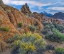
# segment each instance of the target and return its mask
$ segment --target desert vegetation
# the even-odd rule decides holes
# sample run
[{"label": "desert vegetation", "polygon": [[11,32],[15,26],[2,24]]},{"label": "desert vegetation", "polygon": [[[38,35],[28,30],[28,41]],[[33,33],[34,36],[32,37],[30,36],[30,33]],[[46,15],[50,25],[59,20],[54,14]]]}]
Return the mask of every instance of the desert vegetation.
[{"label": "desert vegetation", "polygon": [[18,27],[22,27],[22,22],[20,22],[19,24],[18,22]]},{"label": "desert vegetation", "polygon": [[36,27],[34,25],[30,25],[29,27],[32,32],[36,30]]},{"label": "desert vegetation", "polygon": [[64,48],[61,48],[59,47],[55,49],[55,54],[64,54]]},{"label": "desert vegetation", "polygon": [[0,27],[0,31],[8,31],[6,32],[10,31],[10,28],[6,27]]},{"label": "desert vegetation", "polygon": [[45,36],[45,38],[50,40],[51,41],[60,42],[64,41],[64,35],[63,31],[64,29],[63,25],[55,24],[52,23],[52,24],[47,23],[49,24],[44,23],[44,30],[42,32]]},{"label": "desert vegetation", "polygon": [[19,53],[22,54],[33,54],[36,53],[34,54],[38,53],[36,54],[40,53],[39,54],[43,53],[43,51],[45,48],[45,43],[41,35],[40,37],[40,34],[36,33],[31,34],[33,33],[29,32],[28,32],[23,34],[22,35],[17,37],[18,39],[14,41],[14,46],[13,50],[14,48],[13,52],[15,49],[19,50]]}]

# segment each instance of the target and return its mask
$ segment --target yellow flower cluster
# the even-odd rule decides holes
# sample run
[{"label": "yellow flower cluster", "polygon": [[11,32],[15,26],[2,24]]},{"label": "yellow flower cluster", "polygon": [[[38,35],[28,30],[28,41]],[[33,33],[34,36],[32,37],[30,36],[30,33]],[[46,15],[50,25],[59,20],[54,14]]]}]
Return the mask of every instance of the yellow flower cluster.
[{"label": "yellow flower cluster", "polygon": [[24,37],[29,37],[33,34],[31,32],[27,32],[25,35],[25,33],[18,37],[18,39],[20,39]]},{"label": "yellow flower cluster", "polygon": [[27,33],[22,34],[22,37],[26,36],[29,37],[33,34],[31,32],[27,32]]},{"label": "yellow flower cluster", "polygon": [[27,36],[29,37],[33,34],[31,32],[27,32],[26,35]]},{"label": "yellow flower cluster", "polygon": [[28,50],[28,43],[21,43],[20,47],[22,48],[22,47],[26,50]]},{"label": "yellow flower cluster", "polygon": [[33,51],[37,50],[36,49],[34,45],[30,45],[29,48]]},{"label": "yellow flower cluster", "polygon": [[42,39],[42,35],[41,37],[38,33],[34,33],[34,35],[35,35],[37,39]]},{"label": "yellow flower cluster", "polygon": [[27,32],[25,35],[25,33],[21,35],[24,36],[28,36],[28,37],[32,35],[36,36],[36,38],[41,39],[42,39],[42,35],[41,37],[40,34],[36,33],[32,34],[31,32]]},{"label": "yellow flower cluster", "polygon": [[20,40],[18,40],[13,43],[17,46],[20,44]]},{"label": "yellow flower cluster", "polygon": [[23,48],[25,48],[23,49],[27,51],[30,50],[35,51],[36,49],[37,48],[33,45],[31,44],[33,43],[21,43],[20,47]]}]

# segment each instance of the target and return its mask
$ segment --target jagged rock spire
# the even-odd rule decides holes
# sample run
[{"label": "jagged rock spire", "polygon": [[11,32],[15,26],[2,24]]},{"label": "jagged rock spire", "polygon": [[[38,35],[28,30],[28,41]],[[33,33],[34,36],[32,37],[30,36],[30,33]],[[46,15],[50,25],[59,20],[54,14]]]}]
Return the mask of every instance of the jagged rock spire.
[{"label": "jagged rock spire", "polygon": [[31,12],[29,7],[27,3],[24,3],[26,4],[22,6],[21,11],[22,13],[26,14],[30,14]]}]

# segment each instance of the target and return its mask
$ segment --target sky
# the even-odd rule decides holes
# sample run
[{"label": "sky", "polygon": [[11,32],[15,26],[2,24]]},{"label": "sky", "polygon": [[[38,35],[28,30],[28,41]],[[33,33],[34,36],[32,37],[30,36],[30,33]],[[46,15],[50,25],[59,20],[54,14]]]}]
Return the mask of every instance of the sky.
[{"label": "sky", "polygon": [[20,10],[23,4],[24,5],[26,3],[27,3],[29,7],[32,12],[38,12],[39,13],[45,11],[52,14],[59,12],[64,12],[64,0],[3,0],[4,3],[8,5],[12,6]]}]

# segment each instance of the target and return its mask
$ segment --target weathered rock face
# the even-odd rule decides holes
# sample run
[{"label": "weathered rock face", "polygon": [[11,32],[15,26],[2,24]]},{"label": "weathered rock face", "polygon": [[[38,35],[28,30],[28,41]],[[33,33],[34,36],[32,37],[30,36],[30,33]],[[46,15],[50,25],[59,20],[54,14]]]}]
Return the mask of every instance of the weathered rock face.
[{"label": "weathered rock face", "polygon": [[26,4],[22,6],[21,11],[23,13],[27,15],[27,14],[31,14],[31,12],[28,5],[27,6],[27,2]]},{"label": "weathered rock face", "polygon": [[17,33],[18,34],[20,34],[15,28],[14,26],[9,20],[8,16],[2,7],[0,5],[0,27],[6,27],[10,28],[10,31],[9,32],[1,31],[0,32],[0,40],[3,40],[4,41],[13,36]]},{"label": "weathered rock face", "polygon": [[42,17],[44,16],[36,12],[33,12],[33,17],[37,19],[41,22],[42,22]]},{"label": "weathered rock face", "polygon": [[[22,29],[26,28],[24,26],[27,25],[27,26],[30,25],[34,25],[37,20],[35,19],[26,17],[23,13],[14,8],[9,6],[4,6],[6,7],[3,7],[7,14],[11,23],[16,27],[18,26],[18,23],[22,22],[23,26],[24,28]],[[41,26],[42,25],[40,21],[40,24],[38,20],[37,24],[38,22]],[[43,27],[39,26],[37,27],[41,27],[41,28]]]},{"label": "weathered rock face", "polygon": [[[20,34],[25,32],[26,31],[30,31],[29,25],[35,25],[36,21],[38,24],[38,26],[36,26],[40,31],[43,27],[43,26],[39,20],[34,18],[27,18],[23,13],[16,9],[12,7],[5,5],[1,5],[0,8],[0,27],[9,27],[10,28],[10,32],[0,31],[0,35],[1,33],[0,37],[1,35],[0,40],[3,39],[1,40],[5,41],[9,38],[13,36],[15,36],[15,34]],[[18,28],[18,25],[21,21],[22,25],[22,28]],[[2,37],[3,35],[4,37],[5,38]],[[26,3],[25,5],[27,5]],[[29,12],[30,14],[30,11]]]}]

